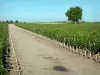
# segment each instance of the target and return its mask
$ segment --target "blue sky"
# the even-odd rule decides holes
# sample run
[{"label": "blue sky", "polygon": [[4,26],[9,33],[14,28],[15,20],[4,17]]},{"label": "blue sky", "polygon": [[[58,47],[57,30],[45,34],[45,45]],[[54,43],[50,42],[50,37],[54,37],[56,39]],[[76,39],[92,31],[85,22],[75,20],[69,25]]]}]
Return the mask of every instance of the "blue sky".
[{"label": "blue sky", "polygon": [[45,22],[54,21],[66,21],[67,19],[65,15],[65,12],[71,7],[76,6],[80,6],[83,10],[83,20],[88,21],[100,21],[100,0],[0,0],[0,20],[12,20],[16,21],[14,20],[24,21],[33,22],[31,21],[36,22],[43,22],[47,21]]}]

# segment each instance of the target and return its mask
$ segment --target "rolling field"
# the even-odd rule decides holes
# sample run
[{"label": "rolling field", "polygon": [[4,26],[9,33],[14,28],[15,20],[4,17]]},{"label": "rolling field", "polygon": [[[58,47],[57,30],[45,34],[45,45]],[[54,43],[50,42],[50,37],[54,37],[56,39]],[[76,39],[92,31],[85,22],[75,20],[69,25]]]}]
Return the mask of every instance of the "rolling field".
[{"label": "rolling field", "polygon": [[29,30],[33,32],[35,32],[44,36],[48,37],[52,39],[54,39],[61,42],[65,42],[65,44],[73,46],[76,48],[76,47],[81,48],[81,49],[86,48],[91,51],[94,52],[100,52],[100,23],[90,23],[74,24],[41,24],[35,23],[37,24],[33,23],[34,24],[30,23],[16,23],[16,25],[25,29]]}]

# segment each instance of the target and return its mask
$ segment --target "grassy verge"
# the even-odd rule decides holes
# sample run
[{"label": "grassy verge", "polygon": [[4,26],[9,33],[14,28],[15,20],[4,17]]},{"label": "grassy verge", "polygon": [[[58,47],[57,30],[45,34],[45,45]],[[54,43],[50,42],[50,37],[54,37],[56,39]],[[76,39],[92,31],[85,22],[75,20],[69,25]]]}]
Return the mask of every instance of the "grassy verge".
[{"label": "grassy verge", "polygon": [[0,23],[0,75],[8,75],[8,73],[6,69],[4,68],[3,63],[3,49],[7,47],[7,44],[8,40],[7,42],[8,34],[8,24],[6,23]]}]

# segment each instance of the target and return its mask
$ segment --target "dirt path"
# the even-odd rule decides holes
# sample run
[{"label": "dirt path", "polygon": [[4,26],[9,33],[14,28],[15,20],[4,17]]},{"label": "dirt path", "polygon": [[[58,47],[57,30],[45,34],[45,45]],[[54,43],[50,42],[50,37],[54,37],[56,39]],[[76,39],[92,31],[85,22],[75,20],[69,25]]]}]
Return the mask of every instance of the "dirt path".
[{"label": "dirt path", "polygon": [[[9,27],[11,34],[14,46],[15,51],[17,56],[19,60],[22,71],[22,75],[100,75],[100,64],[93,61],[85,58],[76,54],[74,54],[70,52],[69,53],[66,49],[60,48],[55,44],[52,41],[44,39],[40,37],[30,33],[23,29],[19,28],[12,24],[9,24]],[[64,68],[60,67],[58,66],[63,66]],[[67,69],[64,69],[65,67]]]}]

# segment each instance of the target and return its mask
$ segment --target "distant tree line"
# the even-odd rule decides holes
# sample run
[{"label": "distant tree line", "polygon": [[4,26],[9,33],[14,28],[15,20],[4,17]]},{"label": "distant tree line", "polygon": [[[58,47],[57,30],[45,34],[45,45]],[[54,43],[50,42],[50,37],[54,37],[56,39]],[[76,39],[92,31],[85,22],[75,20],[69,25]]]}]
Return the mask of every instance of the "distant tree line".
[{"label": "distant tree line", "polygon": [[[9,21],[7,20],[5,21],[0,21],[0,23],[19,23],[19,21],[18,20],[14,21],[13,20]],[[20,22],[23,23],[27,23],[25,22]]]},{"label": "distant tree line", "polygon": [[19,21],[18,20],[14,21],[13,20],[9,21],[8,20],[4,21],[0,21],[0,22],[5,23],[18,23]]}]

